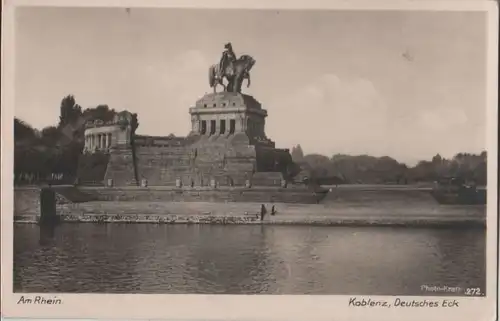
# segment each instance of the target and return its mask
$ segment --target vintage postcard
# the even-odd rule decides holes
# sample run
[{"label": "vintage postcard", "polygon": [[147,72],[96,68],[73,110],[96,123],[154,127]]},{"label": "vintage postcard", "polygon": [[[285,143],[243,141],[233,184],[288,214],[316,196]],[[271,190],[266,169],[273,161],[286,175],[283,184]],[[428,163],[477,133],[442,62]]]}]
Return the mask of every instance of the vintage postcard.
[{"label": "vintage postcard", "polygon": [[2,11],[2,148],[1,152],[2,318],[64,318],[206,320],[491,320],[497,319],[498,234],[497,183],[498,145],[498,8],[494,1],[288,1],[104,1],[6,0]]}]

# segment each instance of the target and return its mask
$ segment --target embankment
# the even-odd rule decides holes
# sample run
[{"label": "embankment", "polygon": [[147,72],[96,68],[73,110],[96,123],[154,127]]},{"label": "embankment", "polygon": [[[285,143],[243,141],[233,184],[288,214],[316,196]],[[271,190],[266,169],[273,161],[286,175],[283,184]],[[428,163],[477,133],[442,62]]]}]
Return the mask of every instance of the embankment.
[{"label": "embankment", "polygon": [[[395,192],[388,190],[381,191],[365,190],[333,191],[322,204],[299,204],[275,202],[265,202],[268,213],[262,222],[259,216],[261,202],[236,202],[178,201],[173,198],[168,200],[154,200],[154,194],[146,197],[144,193],[134,197],[123,196],[123,188],[119,193],[115,190],[111,194],[105,193],[94,201],[80,202],[72,202],[62,197],[58,197],[57,212],[63,222],[83,222],[106,223],[116,222],[131,223],[232,224],[281,224],[314,225],[425,226],[486,226],[486,207],[481,205],[440,205],[425,191],[408,189]],[[16,189],[15,218],[16,222],[36,222],[38,217],[36,192]],[[268,215],[273,204],[277,211],[276,215]]]},{"label": "embankment", "polygon": [[14,188],[14,200],[13,204],[14,208],[14,221],[31,221],[36,220],[40,217],[41,213],[41,209],[40,196],[41,188],[37,187],[24,187],[20,188]]},{"label": "embankment", "polygon": [[404,204],[410,206],[429,206],[438,205],[438,203],[431,193],[432,189],[427,187],[404,186],[368,185],[340,185],[337,187],[329,187],[330,191],[322,201],[323,204],[342,204],[354,206],[361,205],[369,205],[376,206],[386,204],[397,206]]},{"label": "embankment", "polygon": [[270,202],[285,203],[312,204],[316,204],[324,197],[325,193],[316,193],[312,190],[304,187],[291,187],[287,188],[269,187],[253,187],[249,188],[241,187],[198,187],[192,188],[188,187],[182,188],[153,186],[145,188],[135,187],[105,188],[86,187],[80,188],[81,191],[101,201],[142,202],[203,202],[226,203],[257,202],[266,203]]}]

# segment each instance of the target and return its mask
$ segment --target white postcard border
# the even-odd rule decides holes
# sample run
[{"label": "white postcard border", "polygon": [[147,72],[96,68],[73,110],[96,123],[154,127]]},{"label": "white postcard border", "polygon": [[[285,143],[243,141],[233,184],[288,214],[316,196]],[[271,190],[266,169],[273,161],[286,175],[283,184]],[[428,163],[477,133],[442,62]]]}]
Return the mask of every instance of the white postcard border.
[{"label": "white postcard border", "polygon": [[[139,319],[212,320],[338,320],[358,320],[368,318],[372,320],[493,320],[496,312],[497,294],[497,212],[497,162],[493,158],[498,148],[497,126],[498,114],[498,10],[495,2],[471,1],[327,1],[318,0],[298,1],[278,1],[260,0],[256,1],[202,0],[148,0],[144,1],[126,0],[20,0],[16,1],[6,0],[3,7],[2,50],[2,149],[1,158],[2,174],[1,178],[2,268],[2,317],[59,318]],[[20,296],[33,297],[37,294],[16,294],[12,292],[13,240],[13,157],[12,152],[13,148],[14,64],[14,14],[13,9],[15,5],[45,6],[154,7],[304,9],[399,10],[488,11],[488,72],[487,149],[488,153],[487,256],[487,298],[398,297],[405,300],[428,300],[439,301],[456,299],[460,306],[456,308],[356,308],[347,306],[350,298],[394,301],[396,297],[373,296],[273,295],[157,295],[42,294],[44,298],[55,297],[62,299],[62,305],[17,305]]]}]

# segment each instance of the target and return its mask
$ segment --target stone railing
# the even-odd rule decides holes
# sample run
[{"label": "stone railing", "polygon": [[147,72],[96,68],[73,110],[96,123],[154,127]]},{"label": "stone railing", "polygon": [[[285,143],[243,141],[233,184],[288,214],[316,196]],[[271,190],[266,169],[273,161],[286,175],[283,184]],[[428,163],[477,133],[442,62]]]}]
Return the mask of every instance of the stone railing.
[{"label": "stone railing", "polygon": [[113,120],[114,121],[109,121],[105,122],[101,120],[95,120],[93,121],[89,121],[85,124],[85,128],[94,128],[112,126],[117,126],[121,125],[121,121],[117,121]]},{"label": "stone railing", "polygon": [[134,142],[135,146],[148,147],[180,147],[184,146],[189,145],[190,142],[184,137],[178,137],[171,135],[169,136],[160,137],[138,136],[134,136]]}]

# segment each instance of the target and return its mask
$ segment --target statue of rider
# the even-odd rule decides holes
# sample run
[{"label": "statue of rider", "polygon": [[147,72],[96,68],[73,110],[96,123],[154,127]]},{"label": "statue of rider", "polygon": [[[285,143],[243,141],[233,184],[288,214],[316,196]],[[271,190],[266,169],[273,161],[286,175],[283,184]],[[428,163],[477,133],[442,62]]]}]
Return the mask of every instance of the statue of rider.
[{"label": "statue of rider", "polygon": [[223,51],[222,56],[219,63],[219,70],[222,76],[222,73],[223,75],[225,70],[227,74],[232,75],[233,71],[232,68],[228,68],[228,67],[232,67],[232,63],[236,61],[236,56],[233,50],[231,43],[230,42],[224,45],[225,50]]}]

